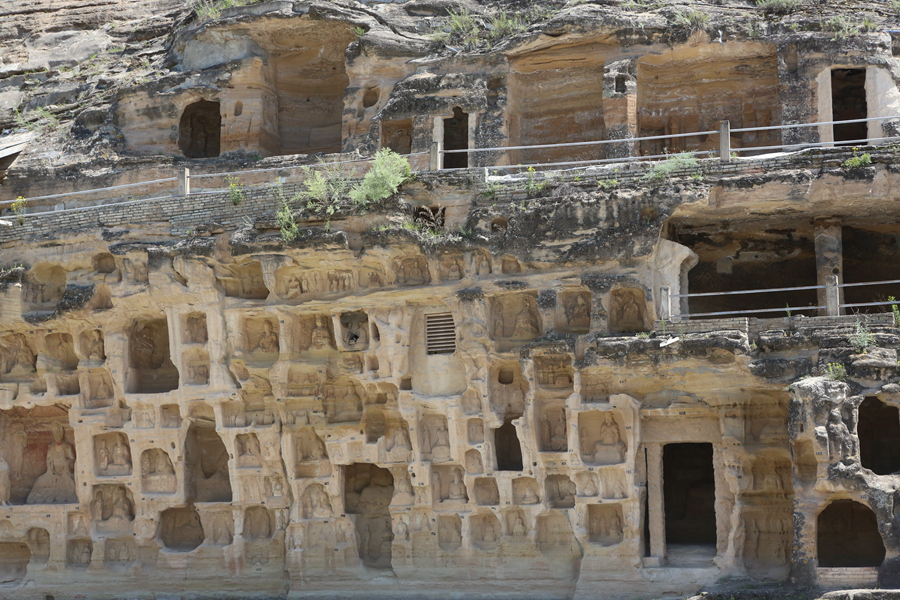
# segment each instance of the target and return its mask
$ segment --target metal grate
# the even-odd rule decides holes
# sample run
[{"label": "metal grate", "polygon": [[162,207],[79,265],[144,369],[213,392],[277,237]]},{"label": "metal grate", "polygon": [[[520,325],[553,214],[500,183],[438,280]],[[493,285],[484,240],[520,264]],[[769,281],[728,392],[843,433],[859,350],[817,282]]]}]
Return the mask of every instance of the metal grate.
[{"label": "metal grate", "polygon": [[455,324],[451,313],[426,314],[426,329],[425,333],[427,354],[431,354],[454,353],[456,349],[456,335]]}]

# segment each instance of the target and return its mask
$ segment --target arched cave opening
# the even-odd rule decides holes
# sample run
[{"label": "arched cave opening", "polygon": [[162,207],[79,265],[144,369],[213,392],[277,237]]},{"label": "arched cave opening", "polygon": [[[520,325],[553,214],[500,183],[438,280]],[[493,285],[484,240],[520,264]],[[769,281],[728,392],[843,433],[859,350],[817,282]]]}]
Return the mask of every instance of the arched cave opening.
[{"label": "arched cave opening", "polygon": [[220,103],[212,101],[200,100],[187,106],[186,106],[182,114],[179,127],[179,145],[186,158],[212,158],[220,155],[220,142],[222,121]]},{"label": "arched cave opening", "polygon": [[817,554],[819,567],[879,567],[883,561],[885,556],[885,547],[878,529],[877,520],[873,511],[863,504],[850,500],[837,500],[828,505],[817,517]]},{"label": "arched cave opening", "polygon": [[523,463],[521,447],[517,434],[516,429],[511,419],[506,419],[503,425],[499,428],[495,430],[495,442],[497,465],[498,470],[503,471],[523,471]]},{"label": "arched cave opening", "polygon": [[859,419],[857,428],[860,446],[860,454],[862,466],[879,475],[888,475],[900,471],[900,411],[897,407],[888,405],[873,397],[868,397],[859,405]]},{"label": "arched cave opening", "polygon": [[[469,115],[463,111],[460,107],[454,107],[453,112],[453,117],[444,119],[443,123],[444,127],[444,150],[463,150],[468,149],[468,139]],[[444,155],[444,167],[448,169],[463,168],[468,168],[468,153],[453,153]]]}]

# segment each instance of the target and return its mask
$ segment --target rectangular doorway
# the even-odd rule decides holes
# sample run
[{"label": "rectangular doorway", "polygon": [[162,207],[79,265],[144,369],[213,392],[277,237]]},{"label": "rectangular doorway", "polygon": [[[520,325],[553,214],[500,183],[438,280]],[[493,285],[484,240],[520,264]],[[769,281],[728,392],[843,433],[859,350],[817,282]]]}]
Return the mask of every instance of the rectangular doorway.
[{"label": "rectangular doorway", "polygon": [[[841,121],[867,118],[868,114],[865,85],[866,81],[866,69],[831,69],[832,121]],[[836,145],[842,142],[864,144],[858,140],[866,140],[868,136],[868,126],[866,122],[846,124],[833,125],[833,134]]]},{"label": "rectangular doorway", "polygon": [[712,443],[675,443],[665,445],[663,449],[663,489],[665,524],[666,554],[670,566],[711,567],[716,552],[715,480]]}]

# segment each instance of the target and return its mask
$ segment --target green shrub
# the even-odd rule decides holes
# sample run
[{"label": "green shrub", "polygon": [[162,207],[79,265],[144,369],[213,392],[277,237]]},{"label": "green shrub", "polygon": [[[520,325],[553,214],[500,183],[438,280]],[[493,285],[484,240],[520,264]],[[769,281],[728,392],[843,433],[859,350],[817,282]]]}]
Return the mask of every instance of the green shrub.
[{"label": "green shrub", "polygon": [[290,201],[285,195],[280,182],[275,184],[275,193],[279,200],[279,207],[275,214],[276,220],[279,225],[282,238],[284,242],[290,242],[295,240],[299,234],[299,229],[294,218],[292,206],[292,198]]},{"label": "green shrub", "polygon": [[859,168],[868,166],[872,164],[871,155],[868,153],[858,154],[858,148],[853,147],[853,156],[844,161],[841,166],[845,168]]},{"label": "green shrub", "polygon": [[672,22],[674,26],[691,32],[697,30],[704,30],[709,22],[709,14],[699,10],[691,9],[679,9],[675,11]]},{"label": "green shrub", "polygon": [[768,14],[774,14],[783,15],[792,13],[800,6],[801,2],[800,0],[756,0],[756,5]]},{"label": "green shrub", "polygon": [[825,367],[825,375],[830,379],[836,381],[846,381],[847,375],[844,365],[840,363],[828,363]]},{"label": "green shrub", "polygon": [[191,0],[189,5],[195,12],[199,20],[204,20],[215,19],[221,16],[222,11],[228,8],[250,5],[262,0]]},{"label": "green shrub", "polygon": [[359,184],[349,191],[350,198],[356,206],[364,208],[371,203],[379,202],[388,198],[395,194],[401,185],[411,177],[411,168],[407,159],[388,148],[384,148],[375,153],[370,169]]},{"label": "green shrub", "polygon": [[671,155],[666,160],[655,164],[650,171],[641,178],[647,180],[659,181],[669,178],[673,172],[680,170],[699,166],[699,162],[693,152],[683,152]]},{"label": "green shrub", "polygon": [[20,195],[16,199],[12,204],[11,207],[13,211],[16,216],[17,220],[20,225],[24,224],[24,216],[27,210],[27,204],[28,202],[26,198]]},{"label": "green shrub", "polygon": [[306,201],[306,208],[322,216],[327,220],[335,213],[343,202],[349,190],[350,184],[349,180],[339,165],[334,165],[321,161],[317,167],[304,167],[304,189],[297,194],[297,198]]},{"label": "green shrub", "polygon": [[875,340],[874,336],[869,329],[867,324],[857,319],[855,327],[854,333],[849,336],[850,342],[858,353],[863,353],[870,347],[875,346]]},{"label": "green shrub", "polygon": [[851,22],[849,18],[843,15],[837,15],[824,22],[824,29],[834,34],[832,41],[835,41],[859,35],[860,31],[860,27],[856,24]]},{"label": "green shrub", "polygon": [[229,197],[234,205],[239,205],[245,198],[243,190],[243,186],[240,182],[239,177],[231,175],[227,175],[225,179],[228,185]]}]

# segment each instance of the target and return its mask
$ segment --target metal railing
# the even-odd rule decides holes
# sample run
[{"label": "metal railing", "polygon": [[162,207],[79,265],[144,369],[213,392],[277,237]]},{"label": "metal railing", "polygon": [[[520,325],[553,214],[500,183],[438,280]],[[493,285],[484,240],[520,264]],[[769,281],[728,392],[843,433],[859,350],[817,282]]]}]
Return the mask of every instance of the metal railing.
[{"label": "metal railing", "polygon": [[[538,150],[623,144],[637,148],[641,142],[719,134],[719,149],[692,151],[694,155],[718,155],[719,160],[726,163],[731,162],[733,153],[768,151],[794,151],[812,148],[858,143],[863,144],[900,139],[895,136],[849,140],[818,142],[804,142],[731,149],[731,135],[737,133],[797,129],[801,128],[881,121],[900,120],[900,115],[838,121],[829,121],[731,129],[729,121],[721,121],[719,129],[675,134],[552,144],[542,144],[481,148],[457,149],[444,149],[442,141],[434,141],[429,152],[417,152],[404,155],[408,158],[429,155],[428,170],[443,170],[445,155]],[[191,179],[225,178],[230,175],[239,176],[270,172],[283,172],[287,170],[367,163],[373,161],[373,156],[353,160],[326,162],[307,165],[288,165],[258,169],[233,170],[228,172],[191,174],[189,169],[179,170],[177,176],[78,191],[50,194],[28,198],[29,202],[78,197],[133,188],[167,184],[177,182],[177,188],[166,195],[101,204],[105,207],[128,205],[137,202],[150,202],[189,195],[216,194],[228,191],[228,187],[194,192],[191,188]],[[556,161],[518,165],[495,165],[484,168],[508,169],[582,166],[643,161],[668,158],[670,154],[656,154],[582,160]],[[33,206],[22,218],[54,212],[62,213],[91,209],[95,206],[83,206],[35,211]],[[0,201],[0,210],[13,204],[15,199]]]},{"label": "metal railing", "polygon": [[[673,321],[701,317],[721,317],[759,314],[764,313],[787,313],[815,311],[824,311],[825,316],[838,316],[846,313],[843,309],[852,308],[900,305],[900,301],[894,300],[869,302],[843,303],[841,289],[850,288],[900,284],[900,280],[888,280],[852,283],[840,283],[837,276],[830,275],[825,278],[826,283],[822,285],[754,289],[716,292],[684,293],[673,294],[667,286],[660,286],[660,319]],[[811,290],[825,290],[825,304],[806,306],[733,310],[693,313],[687,312],[683,313],[672,310],[676,300],[703,297],[721,297],[741,295],[756,295]]]}]

